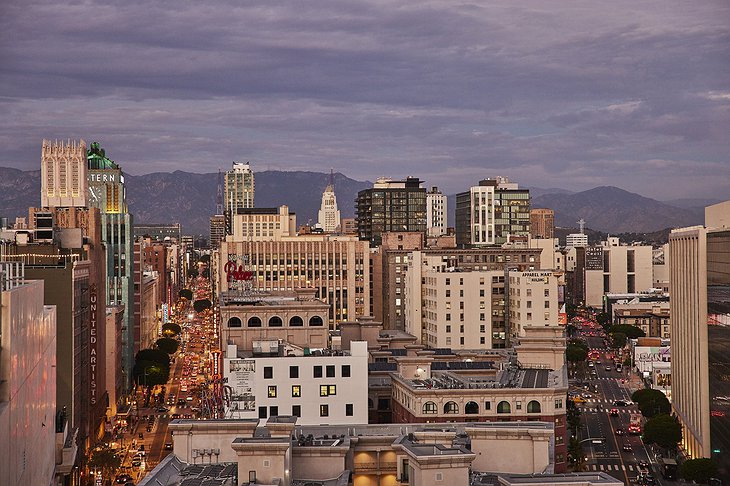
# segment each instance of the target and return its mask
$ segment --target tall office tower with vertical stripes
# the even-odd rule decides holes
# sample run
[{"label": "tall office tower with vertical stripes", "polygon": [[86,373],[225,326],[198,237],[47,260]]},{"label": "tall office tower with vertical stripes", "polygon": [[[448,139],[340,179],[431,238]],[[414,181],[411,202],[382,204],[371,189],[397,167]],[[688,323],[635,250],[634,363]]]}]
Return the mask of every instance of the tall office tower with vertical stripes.
[{"label": "tall office tower with vertical stripes", "polygon": [[[236,214],[239,208],[254,208],[255,183],[254,174],[250,167],[250,163],[233,162],[231,170],[227,171],[224,178],[224,206],[225,213],[228,217],[227,222],[232,221],[232,215]],[[229,234],[232,233],[230,224],[228,224]]]},{"label": "tall office tower with vertical stripes", "polygon": [[87,203],[87,181],[86,144],[84,140],[63,142],[64,141],[52,141],[44,139],[42,143],[41,166],[41,207],[85,207]]}]

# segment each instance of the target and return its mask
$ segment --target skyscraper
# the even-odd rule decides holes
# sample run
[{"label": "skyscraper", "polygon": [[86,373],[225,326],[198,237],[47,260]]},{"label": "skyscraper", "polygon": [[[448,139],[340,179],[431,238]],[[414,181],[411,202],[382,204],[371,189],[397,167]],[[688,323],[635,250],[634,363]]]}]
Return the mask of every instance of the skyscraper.
[{"label": "skyscraper", "polygon": [[107,305],[125,305],[125,329],[123,337],[123,361],[127,390],[131,384],[131,372],[134,362],[134,350],[133,288],[132,271],[133,255],[132,216],[128,211],[124,178],[121,168],[105,155],[105,151],[97,142],[93,142],[87,153],[89,206],[101,209],[102,225],[102,239],[107,247],[106,262],[106,300]]},{"label": "skyscraper", "polygon": [[233,162],[232,169],[226,172],[224,180],[224,196],[225,210],[235,213],[238,208],[254,208],[254,203],[255,183],[254,176],[249,163]]},{"label": "skyscraper", "polygon": [[397,181],[387,178],[379,178],[372,188],[363,190],[358,193],[356,204],[358,234],[361,239],[370,241],[371,246],[379,246],[383,232],[426,232],[426,189],[419,186],[423,183],[417,177],[409,177],[402,181]]},{"label": "skyscraper", "polygon": [[445,235],[447,231],[447,197],[436,187],[432,187],[426,196],[427,226],[427,236],[433,237]]},{"label": "skyscraper", "polygon": [[87,197],[86,190],[87,186],[86,145],[84,140],[63,142],[46,140],[42,141],[41,170],[41,207],[86,207]]},{"label": "skyscraper", "polygon": [[464,246],[479,246],[500,245],[506,242],[509,236],[529,236],[530,226],[530,202],[529,189],[519,189],[518,184],[510,182],[505,176],[496,178],[481,180],[477,186],[472,186],[469,190],[456,195],[456,207],[455,216],[457,245]]},{"label": "skyscraper", "polygon": [[549,239],[554,238],[554,212],[552,209],[540,208],[530,209],[530,233],[533,238],[544,238]]},{"label": "skyscraper", "polygon": [[730,340],[730,200],[705,208],[705,225],[672,230],[669,239],[669,270],[672,359],[672,407],[682,425],[682,446],[691,458],[711,457],[717,462],[720,477],[728,477],[730,473],[730,409],[726,397],[730,396],[730,356],[727,351]]},{"label": "skyscraper", "polygon": [[321,207],[318,213],[318,223],[325,233],[333,233],[338,231],[340,227],[340,212],[338,209],[332,178],[330,175],[330,182],[325,189],[322,195]]}]

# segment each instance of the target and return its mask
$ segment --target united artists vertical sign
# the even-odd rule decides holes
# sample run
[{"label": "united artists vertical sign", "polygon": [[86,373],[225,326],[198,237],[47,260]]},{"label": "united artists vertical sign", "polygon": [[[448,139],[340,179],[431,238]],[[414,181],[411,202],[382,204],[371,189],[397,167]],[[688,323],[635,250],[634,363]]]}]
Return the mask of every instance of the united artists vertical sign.
[{"label": "united artists vertical sign", "polygon": [[97,399],[97,350],[98,339],[97,328],[97,302],[98,301],[96,284],[92,284],[90,287],[90,401],[91,405],[96,405]]}]

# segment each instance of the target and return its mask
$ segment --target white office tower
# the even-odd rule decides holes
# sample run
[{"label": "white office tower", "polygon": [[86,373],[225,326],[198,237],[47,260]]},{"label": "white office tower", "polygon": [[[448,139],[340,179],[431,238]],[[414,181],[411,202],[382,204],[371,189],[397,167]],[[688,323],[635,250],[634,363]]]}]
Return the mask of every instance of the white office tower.
[{"label": "white office tower", "polygon": [[427,236],[434,237],[445,235],[447,231],[447,197],[436,187],[432,187],[426,196],[427,224]]},{"label": "white office tower", "polygon": [[318,223],[319,225],[325,233],[333,233],[339,231],[341,216],[339,211],[332,181],[329,182],[322,195],[321,207],[318,213]]},{"label": "white office tower", "polygon": [[588,235],[581,233],[574,233],[566,236],[566,247],[576,248],[577,247],[588,247]]},{"label": "white office tower", "polygon": [[225,173],[225,192],[224,196],[225,200],[225,210],[235,214],[238,208],[253,208],[255,187],[254,174],[251,169],[249,163],[232,162],[232,169]]}]

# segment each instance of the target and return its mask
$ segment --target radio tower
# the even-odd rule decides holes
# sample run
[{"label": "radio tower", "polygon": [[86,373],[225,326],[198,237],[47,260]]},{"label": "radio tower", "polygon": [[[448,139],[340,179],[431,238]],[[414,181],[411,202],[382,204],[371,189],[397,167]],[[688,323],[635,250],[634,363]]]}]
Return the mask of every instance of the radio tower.
[{"label": "radio tower", "polygon": [[222,173],[219,168],[218,175],[217,191],[216,204],[216,215],[223,215],[224,213],[223,202]]}]

